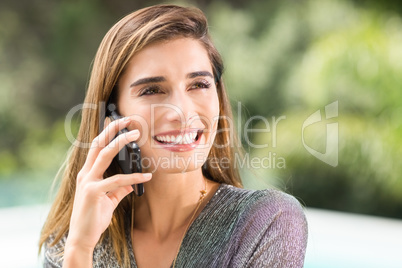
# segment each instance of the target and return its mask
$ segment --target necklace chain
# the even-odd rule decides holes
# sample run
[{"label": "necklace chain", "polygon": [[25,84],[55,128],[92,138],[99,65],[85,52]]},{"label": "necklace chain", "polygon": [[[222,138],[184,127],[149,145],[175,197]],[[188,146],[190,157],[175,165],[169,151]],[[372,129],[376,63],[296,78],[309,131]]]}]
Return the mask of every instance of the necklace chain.
[{"label": "necklace chain", "polygon": [[[177,257],[181,247],[182,243],[187,232],[194,219],[195,216],[203,200],[207,194],[208,193],[207,188],[207,181],[204,176],[205,186],[204,190],[200,190],[200,197],[197,203],[197,205],[194,211],[193,212],[191,217],[188,223],[180,241],[175,257],[173,261],[173,268],[175,268]],[[131,218],[131,229],[133,232],[134,224],[134,196],[133,199]]]}]

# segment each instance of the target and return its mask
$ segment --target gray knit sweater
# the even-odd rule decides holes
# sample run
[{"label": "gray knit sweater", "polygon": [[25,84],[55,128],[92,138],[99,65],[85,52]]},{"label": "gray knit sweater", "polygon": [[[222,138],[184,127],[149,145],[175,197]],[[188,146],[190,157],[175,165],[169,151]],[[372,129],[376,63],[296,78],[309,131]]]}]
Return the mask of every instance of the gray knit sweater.
[{"label": "gray knit sweater", "polygon": [[[180,251],[177,256],[176,267],[196,268],[205,267],[303,267],[305,253],[307,242],[307,222],[302,208],[297,200],[291,196],[276,190],[269,189],[256,191],[237,188],[222,183],[217,191],[190,227],[183,240]],[[94,249],[93,267],[120,267],[114,255],[113,250],[106,238]],[[62,249],[65,242],[65,237],[55,246],[50,248],[45,245],[45,258],[44,267],[62,267],[62,258],[55,256]],[[127,242],[130,253],[131,267],[137,268],[132,248],[130,233],[127,229]]]}]

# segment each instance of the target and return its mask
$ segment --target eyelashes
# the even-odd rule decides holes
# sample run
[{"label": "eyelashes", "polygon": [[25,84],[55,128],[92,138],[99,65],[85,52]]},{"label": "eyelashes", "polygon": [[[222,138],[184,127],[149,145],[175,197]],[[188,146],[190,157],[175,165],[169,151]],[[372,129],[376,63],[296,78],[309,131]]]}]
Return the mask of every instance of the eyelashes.
[{"label": "eyelashes", "polygon": [[[139,96],[147,96],[159,94],[162,94],[166,91],[164,91],[162,86],[158,84],[153,84],[155,85],[150,84],[152,85],[149,85],[140,90]],[[187,87],[189,89],[187,90],[207,89],[209,89],[210,88],[212,84],[208,81],[203,79],[201,80],[197,80],[193,82]]]},{"label": "eyelashes", "polygon": [[209,88],[211,87],[211,83],[206,80],[202,80],[200,81],[196,81],[192,84],[190,88],[192,89],[205,88]]},{"label": "eyelashes", "polygon": [[150,95],[154,95],[161,92],[160,87],[157,85],[150,85],[152,86],[147,86],[147,87],[141,90],[139,96]]}]

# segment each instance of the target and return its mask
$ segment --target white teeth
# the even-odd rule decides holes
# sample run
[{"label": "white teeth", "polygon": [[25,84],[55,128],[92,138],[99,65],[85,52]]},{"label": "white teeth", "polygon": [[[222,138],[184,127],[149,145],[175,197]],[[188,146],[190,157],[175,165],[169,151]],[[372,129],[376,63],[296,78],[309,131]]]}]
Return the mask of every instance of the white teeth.
[{"label": "white teeth", "polygon": [[186,143],[190,143],[192,140],[187,132],[184,136],[184,142]]},{"label": "white teeth", "polygon": [[167,143],[182,144],[187,144],[195,142],[195,138],[197,137],[197,132],[193,132],[189,133],[185,133],[184,135],[172,136],[174,135],[160,136],[156,136],[155,139],[161,142]]},{"label": "white teeth", "polygon": [[174,142],[177,144],[180,144],[183,138],[182,136],[177,136]]}]

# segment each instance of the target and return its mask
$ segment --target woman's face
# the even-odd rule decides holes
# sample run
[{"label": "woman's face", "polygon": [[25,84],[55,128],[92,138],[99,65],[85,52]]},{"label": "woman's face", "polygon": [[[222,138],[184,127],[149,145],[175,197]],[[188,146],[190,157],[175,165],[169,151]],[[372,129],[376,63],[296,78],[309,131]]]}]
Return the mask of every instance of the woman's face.
[{"label": "woman's face", "polygon": [[117,109],[122,116],[129,116],[134,120],[129,129],[140,129],[141,137],[138,143],[141,149],[143,170],[149,172],[163,172],[174,173],[190,171],[200,168],[205,161],[213,144],[216,133],[219,114],[219,101],[211,64],[206,50],[199,41],[189,38],[182,38],[150,45],[139,52],[131,59],[118,83],[118,96]]}]

